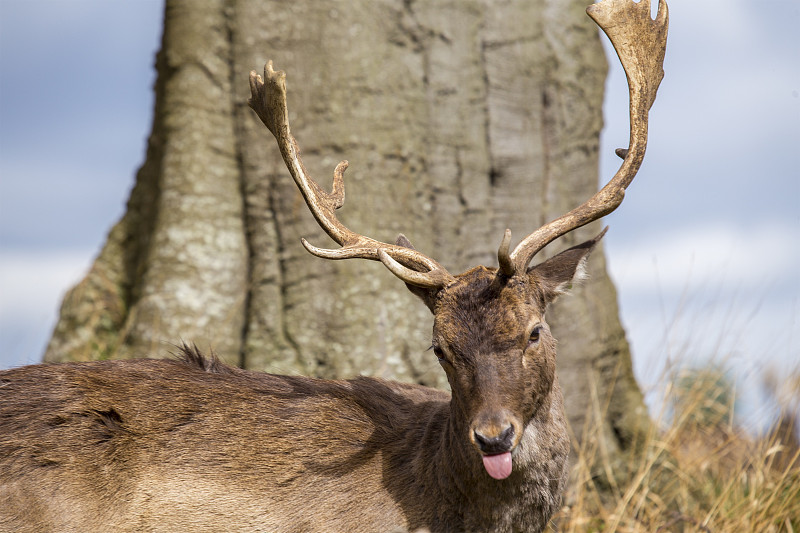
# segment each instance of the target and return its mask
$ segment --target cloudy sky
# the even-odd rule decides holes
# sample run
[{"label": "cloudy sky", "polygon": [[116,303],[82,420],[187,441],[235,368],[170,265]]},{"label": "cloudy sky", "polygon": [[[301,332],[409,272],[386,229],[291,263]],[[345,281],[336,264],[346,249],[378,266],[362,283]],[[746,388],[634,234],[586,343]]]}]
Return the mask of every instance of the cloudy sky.
[{"label": "cloudy sky", "polygon": [[[800,148],[800,1],[790,0],[670,0],[670,41],[665,64],[666,76],[651,115],[650,143],[646,160],[621,209],[610,216],[606,247],[611,273],[617,284],[624,322],[634,351],[634,366],[651,404],[656,405],[663,370],[681,361],[699,363],[714,357],[725,359],[733,369],[750,412],[758,413],[758,392],[763,373],[773,367],[782,375],[800,366]],[[0,0],[0,368],[39,361],[65,290],[85,272],[113,223],[121,217],[137,168],[142,162],[152,116],[155,50],[159,47],[162,0]],[[612,149],[627,145],[627,91],[622,70],[612,61],[606,100],[601,179],[609,179],[619,165]]]}]

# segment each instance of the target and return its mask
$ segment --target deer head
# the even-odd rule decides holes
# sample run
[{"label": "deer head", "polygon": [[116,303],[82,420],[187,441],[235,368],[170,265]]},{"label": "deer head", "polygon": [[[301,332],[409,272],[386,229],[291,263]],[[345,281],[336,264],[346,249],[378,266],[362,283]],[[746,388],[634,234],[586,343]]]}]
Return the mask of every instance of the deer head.
[{"label": "deer head", "polygon": [[583,204],[529,234],[511,251],[511,230],[506,230],[498,251],[498,268],[479,266],[455,276],[431,258],[416,250],[402,234],[393,245],[355,233],[337,219],[334,212],[344,204],[344,173],[349,163],[343,160],[334,171],[332,192],[325,192],[308,174],[299,155],[299,148],[290,131],[286,99],[285,72],[273,70],[272,61],[266,64],[263,77],[251,71],[249,104],[276,139],[284,161],[316,221],[341,248],[332,250],[319,248],[302,239],[302,244],[314,256],[335,260],[357,258],[379,261],[424,301],[434,315],[432,347],[446,373],[452,390],[451,417],[462,436],[481,456],[487,472],[499,480],[511,475],[513,457],[532,418],[548,416],[555,379],[555,342],[545,321],[545,307],[582,277],[584,262],[605,231],[594,238],[530,268],[534,256],[550,242],[613,211],[619,206],[642,161],[646,146],[648,113],[661,80],[667,28],[667,6],[660,0],[657,20],[650,19],[649,0],[605,0],[588,8],[588,13],[610,37],[629,79],[631,129],[629,147],[616,152],[625,160],[609,183]]}]

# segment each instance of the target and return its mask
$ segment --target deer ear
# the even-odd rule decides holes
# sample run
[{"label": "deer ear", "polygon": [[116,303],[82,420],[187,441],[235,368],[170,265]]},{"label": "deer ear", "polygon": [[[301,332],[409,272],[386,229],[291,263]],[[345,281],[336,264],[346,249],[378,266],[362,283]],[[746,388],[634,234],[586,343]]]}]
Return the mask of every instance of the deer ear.
[{"label": "deer ear", "polygon": [[588,277],[586,272],[585,265],[590,253],[609,228],[605,227],[600,234],[593,239],[568,249],[545,261],[529,269],[528,274],[532,281],[541,287],[546,303],[551,303],[559,296],[570,290],[573,285],[582,281]]},{"label": "deer ear", "polygon": [[[439,292],[439,288],[425,288],[406,283],[406,285],[412,294],[418,296],[433,313],[434,307],[436,296]],[[411,243],[403,234],[399,234],[395,242],[396,245],[415,250],[414,246]],[[414,265],[404,265],[412,269]]]}]

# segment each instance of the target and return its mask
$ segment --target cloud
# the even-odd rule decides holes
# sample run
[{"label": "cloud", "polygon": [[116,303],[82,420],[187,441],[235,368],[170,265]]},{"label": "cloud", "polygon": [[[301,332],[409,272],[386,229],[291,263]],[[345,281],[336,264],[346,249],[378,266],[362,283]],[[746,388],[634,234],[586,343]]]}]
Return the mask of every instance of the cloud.
[{"label": "cloud", "polygon": [[94,254],[95,250],[43,250],[41,251],[0,251],[0,294],[4,295],[0,301],[0,321],[12,318],[28,317],[33,320],[39,320],[48,315],[52,315],[58,310],[58,306],[67,288],[78,282],[87,272]]},{"label": "cloud", "polygon": [[87,271],[95,250],[76,249],[76,250],[0,251],[0,328],[0,368],[39,362],[46,343],[54,326],[61,301],[67,289],[79,281]]},{"label": "cloud", "polygon": [[652,292],[656,290],[666,292],[697,291],[709,285],[726,286],[738,291],[757,290],[772,284],[798,288],[797,273],[800,269],[800,229],[791,223],[775,221],[740,229],[728,224],[716,223],[679,228],[675,230],[666,229],[663,233],[609,245],[609,265],[613,278],[628,291]]}]

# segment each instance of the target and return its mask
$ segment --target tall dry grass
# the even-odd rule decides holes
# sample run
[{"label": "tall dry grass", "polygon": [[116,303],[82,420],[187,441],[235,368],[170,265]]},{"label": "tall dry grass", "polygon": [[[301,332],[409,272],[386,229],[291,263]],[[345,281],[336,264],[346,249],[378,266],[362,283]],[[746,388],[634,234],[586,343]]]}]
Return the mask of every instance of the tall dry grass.
[{"label": "tall dry grass", "polygon": [[[797,439],[797,409],[800,397],[800,375],[773,384],[774,398],[781,408],[781,414],[772,429],[760,436],[754,437],[737,427],[732,390],[723,372],[711,366],[707,369],[678,372],[670,378],[662,421],[667,424],[654,424],[626,465],[614,464],[603,448],[602,439],[591,437],[598,432],[585,431],[583,442],[577,451],[565,504],[551,524],[552,530],[568,532],[602,531],[617,532],[800,532],[800,446]],[[599,420],[602,406],[596,405],[593,419]]]}]

